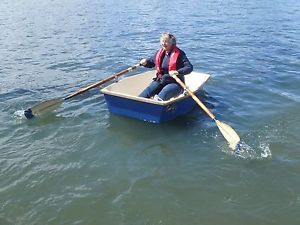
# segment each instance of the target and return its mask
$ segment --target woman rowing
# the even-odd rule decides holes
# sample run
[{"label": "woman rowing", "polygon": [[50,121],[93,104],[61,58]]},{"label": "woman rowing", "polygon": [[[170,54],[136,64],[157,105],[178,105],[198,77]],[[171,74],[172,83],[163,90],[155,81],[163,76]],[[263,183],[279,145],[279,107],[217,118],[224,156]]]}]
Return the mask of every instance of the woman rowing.
[{"label": "woman rowing", "polygon": [[161,47],[153,56],[149,58],[145,58],[140,61],[140,64],[147,68],[151,68],[156,66],[157,71],[156,76],[150,84],[139,96],[142,97],[149,98],[153,97],[157,100],[164,101],[181,94],[183,90],[179,84],[169,74],[176,74],[184,83],[184,75],[191,73],[193,71],[193,67],[186,55],[185,52],[180,49],[176,46],[176,39],[174,35],[170,33],[163,33],[160,38]]}]

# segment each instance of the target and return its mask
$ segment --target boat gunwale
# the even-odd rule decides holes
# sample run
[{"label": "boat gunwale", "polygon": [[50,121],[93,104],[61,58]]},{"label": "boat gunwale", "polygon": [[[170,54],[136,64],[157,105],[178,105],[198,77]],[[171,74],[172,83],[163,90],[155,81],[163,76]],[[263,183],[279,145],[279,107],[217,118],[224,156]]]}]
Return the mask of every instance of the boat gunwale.
[{"label": "boat gunwale", "polygon": [[[116,84],[116,82],[115,82],[101,89],[101,92],[104,94],[110,95],[123,98],[129,99],[141,102],[164,106],[183,100],[190,97],[187,93],[183,93],[177,96],[165,101],[161,101],[155,100],[151,98],[147,98],[136,96],[131,95],[114,91],[109,90],[107,89]],[[203,82],[197,89],[192,91],[194,94],[198,92],[207,81],[210,77],[210,75],[205,73],[197,72],[193,72],[191,73],[203,74],[201,75],[206,75],[206,79]],[[122,80],[129,79],[136,76],[139,76],[145,73],[140,73],[132,76],[127,77],[117,82],[122,82]],[[145,72],[147,73],[151,72],[150,70],[149,72]]]}]

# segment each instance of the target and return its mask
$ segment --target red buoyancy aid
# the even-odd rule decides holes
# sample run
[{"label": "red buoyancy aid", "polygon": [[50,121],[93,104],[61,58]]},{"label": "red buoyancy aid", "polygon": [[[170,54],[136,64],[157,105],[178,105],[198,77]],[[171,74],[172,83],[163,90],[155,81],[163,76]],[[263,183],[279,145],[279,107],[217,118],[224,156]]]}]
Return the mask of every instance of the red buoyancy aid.
[{"label": "red buoyancy aid", "polygon": [[[178,57],[179,57],[180,51],[176,46],[174,46],[171,53],[170,54],[169,68],[168,69],[169,71],[173,71],[177,70],[176,66]],[[163,57],[165,53],[165,50],[162,48],[157,52],[155,61],[157,73],[158,78],[162,78],[162,70],[161,65]]]}]

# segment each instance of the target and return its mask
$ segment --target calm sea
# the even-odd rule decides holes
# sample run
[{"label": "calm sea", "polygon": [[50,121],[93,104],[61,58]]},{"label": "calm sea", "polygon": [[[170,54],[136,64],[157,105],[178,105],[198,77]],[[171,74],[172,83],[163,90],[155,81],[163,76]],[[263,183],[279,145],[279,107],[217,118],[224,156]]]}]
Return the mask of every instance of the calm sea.
[{"label": "calm sea", "polygon": [[[300,0],[258,0],[246,1],[224,0],[161,1],[81,0],[1,0],[0,7],[0,225],[70,225],[209,225],[213,224],[232,225],[236,224],[253,225],[300,225],[300,145],[299,141],[300,113]],[[23,110],[45,100],[61,97],[135,64],[142,58],[149,56],[159,47],[159,35],[165,31],[172,31],[177,37],[179,47],[186,52],[196,71],[209,73],[211,78],[204,88],[202,100],[220,120],[230,124],[241,137],[243,146],[242,158],[232,154],[216,126],[201,109],[195,108],[190,114],[165,124],[157,125],[115,115],[109,113],[103,96],[97,88],[66,102],[54,112],[32,120],[26,120],[22,114]],[[125,75],[127,76],[146,71],[142,68]]]}]

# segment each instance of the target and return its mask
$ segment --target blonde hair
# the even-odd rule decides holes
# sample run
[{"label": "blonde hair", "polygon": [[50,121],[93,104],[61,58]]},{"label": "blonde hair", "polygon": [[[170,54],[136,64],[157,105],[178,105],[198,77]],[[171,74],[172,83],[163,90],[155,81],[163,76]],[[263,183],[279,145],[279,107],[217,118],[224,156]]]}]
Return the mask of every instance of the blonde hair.
[{"label": "blonde hair", "polygon": [[168,32],[164,32],[164,34],[163,32],[160,38],[160,40],[166,40],[166,39],[170,40],[172,45],[176,45],[177,41],[176,42],[176,37],[172,34]]}]

